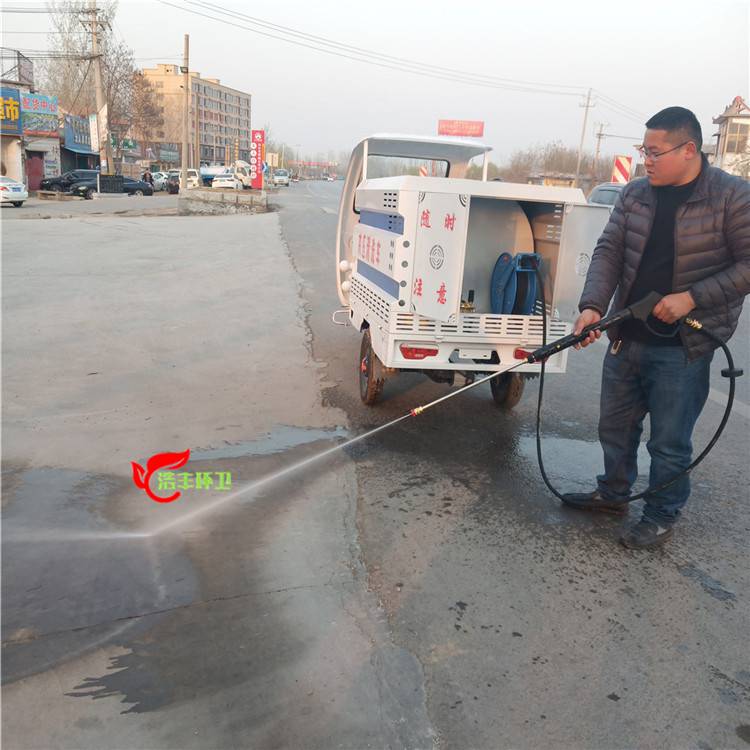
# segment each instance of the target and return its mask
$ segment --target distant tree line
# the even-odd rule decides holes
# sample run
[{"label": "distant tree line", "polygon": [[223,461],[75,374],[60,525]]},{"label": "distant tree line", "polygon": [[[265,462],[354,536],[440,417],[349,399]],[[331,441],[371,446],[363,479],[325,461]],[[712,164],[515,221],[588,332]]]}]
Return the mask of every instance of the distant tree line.
[{"label": "distant tree line", "polygon": [[[533,174],[551,174],[555,173],[575,175],[578,153],[576,148],[565,145],[558,141],[542,145],[537,145],[515,150],[506,162],[499,164],[490,161],[488,168],[488,179],[500,178],[506,181],[526,183]],[[615,156],[608,154],[600,154],[595,165],[593,152],[583,151],[580,171],[582,179],[593,184],[609,181]],[[468,177],[476,179],[481,178],[481,166],[471,165]]]}]

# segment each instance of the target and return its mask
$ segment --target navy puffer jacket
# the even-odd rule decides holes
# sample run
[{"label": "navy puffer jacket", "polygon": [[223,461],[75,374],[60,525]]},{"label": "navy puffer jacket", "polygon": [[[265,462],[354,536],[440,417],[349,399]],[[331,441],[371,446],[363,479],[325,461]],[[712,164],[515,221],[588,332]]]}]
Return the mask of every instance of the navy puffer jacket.
[{"label": "navy puffer jacket", "polygon": [[[750,294],[750,183],[707,164],[704,159],[703,169],[691,196],[677,211],[675,223],[675,260],[673,274],[673,293],[690,291],[697,307],[689,314],[725,342],[735,331],[745,295]],[[646,178],[640,178],[626,185],[616,203],[610,218],[595,248],[579,306],[580,311],[590,308],[604,315],[614,294],[613,312],[622,309],[635,279],[655,215],[656,194]],[[714,349],[716,345],[702,334],[682,326],[680,333],[688,358],[692,360]],[[617,339],[618,330],[614,327],[607,332],[611,339]]]}]

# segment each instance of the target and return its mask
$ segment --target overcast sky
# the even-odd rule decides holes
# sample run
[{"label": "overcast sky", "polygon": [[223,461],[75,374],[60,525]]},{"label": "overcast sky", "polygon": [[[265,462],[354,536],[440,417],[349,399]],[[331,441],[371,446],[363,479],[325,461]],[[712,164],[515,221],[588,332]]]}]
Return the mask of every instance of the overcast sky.
[{"label": "overcast sky", "polygon": [[[603,121],[606,132],[640,139],[644,119],[665,106],[678,104],[694,109],[704,129],[704,139],[709,142],[714,131],[711,121],[738,94],[748,99],[750,71],[750,5],[736,0],[629,2],[546,1],[465,3],[445,1],[384,0],[374,3],[292,0],[257,3],[211,0],[215,6],[372,52],[486,76],[556,86],[592,87],[637,115],[628,114],[595,95],[586,134],[586,146],[593,150],[595,127]],[[253,127],[269,124],[275,136],[300,147],[303,153],[351,148],[358,139],[377,131],[435,134],[438,118],[485,120],[485,141],[495,146],[498,162],[517,148],[558,140],[577,147],[583,119],[583,96],[512,91],[426,77],[406,72],[398,62],[393,70],[330,55],[191,14],[188,10],[213,13],[185,0],[169,0],[183,10],[152,0],[120,0],[116,30],[134,50],[141,66],[180,61],[184,33],[190,33],[191,69],[253,94]],[[43,49],[47,43],[43,35],[13,35],[10,30],[45,30],[46,15],[4,14],[3,46]],[[632,153],[630,140],[605,139],[603,152]]]}]

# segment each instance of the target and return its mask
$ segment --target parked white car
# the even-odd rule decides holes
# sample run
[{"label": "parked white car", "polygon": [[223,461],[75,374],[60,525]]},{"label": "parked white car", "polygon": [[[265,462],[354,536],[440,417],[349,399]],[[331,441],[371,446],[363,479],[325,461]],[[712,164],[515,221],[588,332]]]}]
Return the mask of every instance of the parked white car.
[{"label": "parked white car", "polygon": [[237,177],[234,172],[228,170],[216,176],[212,179],[212,188],[230,189],[239,190],[243,190],[243,184]]},{"label": "parked white car", "polygon": [[153,187],[155,191],[162,191],[166,189],[166,184],[168,173],[166,172],[152,172],[153,183]]},{"label": "parked white car", "polygon": [[28,197],[28,192],[24,184],[18,182],[2,175],[0,178],[0,202],[5,203],[10,203],[16,207],[21,207],[23,203]]},{"label": "parked white car", "polygon": [[[198,170],[191,168],[187,169],[187,188],[196,188],[201,186],[201,179]],[[179,181],[181,178],[181,170],[177,169],[168,171],[167,175],[176,175]]]}]

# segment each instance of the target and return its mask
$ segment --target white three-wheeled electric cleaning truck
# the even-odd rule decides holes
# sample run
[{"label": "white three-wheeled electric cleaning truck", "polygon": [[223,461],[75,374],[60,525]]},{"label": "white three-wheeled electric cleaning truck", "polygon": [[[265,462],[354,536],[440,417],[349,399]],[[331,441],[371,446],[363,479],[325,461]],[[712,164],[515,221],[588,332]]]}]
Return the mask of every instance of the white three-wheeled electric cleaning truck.
[{"label": "white three-wheeled electric cleaning truck", "polygon": [[[337,232],[337,288],[344,308],[333,315],[336,323],[342,313],[363,336],[357,365],[361,398],[366,405],[376,403],[386,379],[404,370],[420,371],[436,381],[452,384],[457,373],[468,383],[479,375],[502,371],[525,357],[519,350],[534,349],[542,345],[543,313],[547,315],[547,334],[549,342],[570,332],[593,248],[609,217],[609,208],[587,204],[581,189],[517,184],[487,180],[489,146],[460,138],[375,135],[360,142],[352,153],[341,198]],[[521,397],[525,378],[538,374],[540,364],[524,364],[512,373],[505,373],[490,380],[493,398],[500,406],[513,407]],[[547,373],[565,372],[567,350],[548,359]],[[481,180],[465,178],[471,162],[481,158]]]}]

